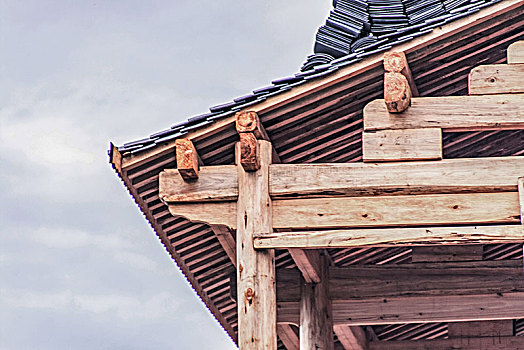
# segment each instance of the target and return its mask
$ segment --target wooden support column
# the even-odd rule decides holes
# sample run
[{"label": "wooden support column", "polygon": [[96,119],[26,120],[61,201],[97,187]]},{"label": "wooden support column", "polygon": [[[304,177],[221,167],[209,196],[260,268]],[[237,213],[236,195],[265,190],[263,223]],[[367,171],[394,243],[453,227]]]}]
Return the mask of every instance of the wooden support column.
[{"label": "wooden support column", "polygon": [[302,283],[301,288],[300,313],[300,349],[306,349],[333,350],[333,325],[331,305],[329,297],[329,291],[328,264],[325,256],[321,256],[320,262],[321,282],[316,284],[308,283]]},{"label": "wooden support column", "polygon": [[237,284],[238,306],[238,345],[241,350],[252,349],[276,349],[277,344],[276,325],[276,304],[275,267],[274,250],[255,251],[253,244],[253,233],[272,233],[272,225],[271,202],[269,195],[269,165],[271,161],[271,144],[266,141],[257,141],[257,147],[259,151],[259,170],[252,172],[247,172],[241,164],[242,151],[240,144],[237,144],[236,152],[239,193],[237,207]]},{"label": "wooden support column", "polygon": [[199,165],[199,161],[198,154],[191,140],[187,139],[178,139],[175,141],[176,153],[176,157],[177,167],[178,171],[182,177],[186,181],[190,181],[198,179]]}]

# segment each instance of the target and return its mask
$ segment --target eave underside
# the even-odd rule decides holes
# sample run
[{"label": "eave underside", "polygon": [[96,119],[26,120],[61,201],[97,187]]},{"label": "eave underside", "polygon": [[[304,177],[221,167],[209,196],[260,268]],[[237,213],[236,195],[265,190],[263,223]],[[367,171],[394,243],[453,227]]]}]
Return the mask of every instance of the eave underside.
[{"label": "eave underside", "polygon": [[[381,65],[375,65],[333,85],[259,114],[261,120],[283,163],[342,162],[357,162],[362,160],[361,136],[362,132],[362,109],[367,103],[383,96],[383,70]],[[175,154],[173,148],[119,170],[126,185],[160,238],[195,290],[227,331],[234,339],[237,328],[237,305],[231,297],[231,277],[235,267],[208,225],[190,222],[182,217],[173,217],[158,197],[158,175],[164,168],[175,168]],[[444,40],[440,40],[407,54],[412,73],[421,96],[467,95],[468,75],[473,67],[482,64],[506,63],[506,49],[511,42],[524,39],[524,4],[512,11],[457,32]],[[524,131],[495,131],[444,133],[444,158],[507,156],[524,154]],[[389,248],[327,249],[335,266],[342,267],[358,264],[398,264],[411,262],[411,248]],[[205,165],[232,164],[234,159],[234,144],[239,140],[233,124],[192,140]],[[426,339],[447,337],[447,323],[427,323],[396,325],[373,326],[379,340]],[[484,247],[483,260],[522,259],[522,245],[505,244]],[[280,268],[297,268],[287,251],[276,251],[276,267]],[[522,323],[518,320],[515,327],[517,336],[524,333]]]}]

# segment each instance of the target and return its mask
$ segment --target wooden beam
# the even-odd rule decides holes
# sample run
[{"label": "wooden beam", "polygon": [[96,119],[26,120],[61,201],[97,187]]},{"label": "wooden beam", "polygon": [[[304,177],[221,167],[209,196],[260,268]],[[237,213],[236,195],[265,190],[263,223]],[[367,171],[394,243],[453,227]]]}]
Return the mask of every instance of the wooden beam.
[{"label": "wooden beam", "polygon": [[382,100],[376,100],[369,103],[364,109],[364,131],[391,129],[424,128],[441,128],[448,131],[465,130],[470,131],[477,130],[520,129],[524,128],[524,110],[522,106],[524,102],[524,94],[501,94],[500,95],[470,96],[424,97],[413,98],[411,107],[403,113],[401,118],[388,112]]},{"label": "wooden beam", "polygon": [[293,248],[288,250],[291,256],[298,268],[301,272],[304,279],[306,283],[318,283],[321,281],[320,260],[320,256],[318,251],[305,250]]},{"label": "wooden beam", "polygon": [[299,350],[299,339],[298,334],[296,334],[294,330],[292,325],[290,324],[279,323],[277,326],[277,332],[280,339],[286,348],[288,350]]},{"label": "wooden beam", "polygon": [[[266,141],[258,141],[260,168],[254,172],[246,172],[243,166],[237,166],[238,172],[239,195],[237,209],[237,265],[238,325],[238,344],[240,349],[276,349],[277,342],[276,321],[275,264],[274,250],[260,251],[255,251],[253,247],[253,234],[257,232],[272,232],[272,222],[271,201],[269,195],[269,164],[271,160],[271,144]],[[236,154],[237,164],[241,164],[242,151],[241,146],[237,143]]]},{"label": "wooden beam", "polygon": [[419,96],[419,93],[410,70],[408,62],[404,52],[400,51],[392,51],[384,53],[384,70],[387,72],[393,72],[402,73],[406,78],[409,84],[410,89],[413,97]]},{"label": "wooden beam", "polygon": [[[430,246],[414,246],[412,250],[412,263],[437,262],[471,261],[481,261],[483,258],[483,245],[478,244],[476,245],[444,245],[438,246],[434,245]],[[516,226],[510,226],[508,230],[502,230],[501,235],[506,236]],[[491,233],[490,228],[495,226],[492,226],[484,228]],[[524,230],[522,230],[521,236],[524,242]]]},{"label": "wooden beam", "polygon": [[[235,114],[235,126],[237,131],[240,135],[241,143],[243,138],[249,140],[244,140],[244,142],[247,142],[249,152],[252,152],[250,146],[251,141],[254,137],[258,140],[265,140],[271,142],[271,141],[256,112],[254,111],[243,111]],[[272,163],[281,163],[280,158],[275,148],[272,148]],[[256,163],[251,160],[247,160],[245,167],[247,167],[247,171],[253,167],[256,167]],[[247,136],[241,134],[252,134]]]},{"label": "wooden beam", "polygon": [[199,166],[198,161],[198,154],[191,140],[185,139],[177,139],[175,144],[176,146],[176,155],[177,169],[180,174],[185,181],[191,181],[197,179],[198,177]]},{"label": "wooden beam", "polygon": [[227,226],[221,225],[211,225],[211,228],[215,234],[220,244],[230,259],[232,263],[236,267],[237,265],[236,246],[236,242],[235,238],[230,230]]},{"label": "wooden beam", "polygon": [[400,73],[390,72],[392,73],[386,72],[384,76],[384,100],[386,108],[389,113],[401,113],[408,109],[411,104],[411,92],[408,81],[405,76]]},{"label": "wooden beam", "polygon": [[520,243],[524,242],[524,228],[520,225],[502,225],[500,226],[473,226],[406,228],[349,229],[343,230],[284,232],[273,233],[268,235],[256,235],[254,242],[255,248],[260,249],[264,248],[273,249],[295,248],[308,249],[335,248],[344,248],[365,246],[382,247],[391,247],[400,245],[407,246],[471,244]]},{"label": "wooden beam", "polygon": [[[504,294],[496,293],[488,294],[423,296],[379,297],[362,300],[332,300],[333,316],[333,324],[362,325],[394,324],[429,322],[472,321],[491,320],[517,318],[524,318],[523,292],[512,292]],[[296,322],[299,314],[299,302],[278,302],[278,313],[277,318],[278,322]]]},{"label": "wooden beam", "polygon": [[[274,164],[270,166],[270,194],[273,199],[311,197],[388,195],[395,194],[427,194],[473,192],[517,191],[516,179],[524,174],[524,157],[496,157],[492,158],[448,159],[436,162],[419,161],[399,163],[390,163],[306,164]],[[238,182],[235,166],[214,166],[210,167],[201,167],[199,180],[195,182],[184,182],[175,170],[168,169],[160,173],[160,198],[167,202],[235,201],[238,197]]]},{"label": "wooden beam", "polygon": [[345,350],[366,350],[368,347],[368,342],[365,330],[361,327],[357,326],[339,325],[334,325],[334,331],[338,339],[342,345]]},{"label": "wooden beam", "polygon": [[469,94],[472,95],[499,94],[516,93],[524,93],[524,64],[495,64],[493,65],[482,65],[472,69],[469,75]]},{"label": "wooden beam", "polygon": [[314,349],[333,350],[333,332],[331,304],[329,298],[328,269],[326,256],[321,256],[319,268],[321,274],[320,279],[320,283],[301,283],[300,313],[300,349]]},{"label": "wooden beam", "polygon": [[420,340],[412,341],[408,340],[402,341],[382,341],[370,342],[369,350],[451,350],[449,349],[458,350],[498,350],[502,349],[509,350],[516,350],[524,348],[524,337],[515,336],[511,337],[472,337],[449,339],[425,340]]},{"label": "wooden beam", "polygon": [[524,64],[524,41],[518,41],[514,43],[513,43],[508,47],[507,54],[507,58],[508,64]]},{"label": "wooden beam", "polygon": [[450,322],[448,325],[448,337],[451,338],[474,337],[486,337],[490,336],[495,337],[502,337],[513,336],[513,321],[511,318],[506,320],[481,321],[471,322]]},{"label": "wooden beam", "polygon": [[438,195],[363,197],[321,198],[273,201],[273,224],[275,228],[309,228],[364,227],[441,225],[515,223],[520,221],[520,209],[517,192],[503,192],[499,193],[447,194]]},{"label": "wooden beam", "polygon": [[364,162],[397,161],[416,160],[438,160],[442,159],[442,133],[440,128],[427,128],[425,129],[377,130],[379,131],[364,132],[362,142]]},{"label": "wooden beam", "polygon": [[[284,200],[273,201],[272,210],[274,229],[350,228],[412,226],[503,224],[520,222],[520,206],[517,192],[502,192],[500,193],[477,193],[404,196],[322,198]],[[191,203],[169,204],[168,208],[172,214],[184,216],[190,220],[225,225],[235,229],[238,223],[233,219],[236,212],[236,202],[210,202],[208,203]],[[269,231],[256,231],[256,233],[272,233]]]}]

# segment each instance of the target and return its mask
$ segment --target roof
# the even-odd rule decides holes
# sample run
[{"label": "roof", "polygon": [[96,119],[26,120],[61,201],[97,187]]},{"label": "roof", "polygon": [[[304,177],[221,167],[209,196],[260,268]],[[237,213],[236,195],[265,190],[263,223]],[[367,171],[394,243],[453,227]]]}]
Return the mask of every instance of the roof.
[{"label": "roof", "polygon": [[[283,163],[338,162],[350,162],[361,161],[362,108],[369,102],[383,96],[383,72],[381,54],[377,54],[370,48],[369,55],[350,63],[356,57],[331,61],[328,68],[317,67],[319,73],[308,72],[296,81],[283,79],[271,85],[279,89],[256,91],[254,100],[246,102],[241,99],[226,107],[212,107],[210,114],[191,118],[186,122],[142,140],[111,149],[111,163],[158,236],[196,292],[231,337],[235,339],[237,324],[236,302],[231,298],[231,290],[235,287],[230,275],[236,269],[208,224],[191,222],[182,216],[173,216],[158,195],[158,173],[167,168],[176,168],[174,138],[190,137],[205,165],[233,164],[234,158],[234,144],[239,140],[233,122],[233,113],[246,107],[256,111]],[[505,63],[506,49],[511,42],[524,39],[524,2],[520,0],[506,0],[480,10],[466,13],[470,15],[438,27],[431,28],[431,32],[394,46],[406,53],[415,82],[421,96],[467,95],[467,80],[470,69],[480,64]],[[496,131],[443,133],[444,158],[524,155],[524,131]],[[358,264],[393,264],[411,261],[411,249],[403,247],[379,248],[327,249],[334,266],[341,267]],[[411,338],[445,337],[447,333],[446,323],[373,326],[379,339],[389,340]],[[505,244],[484,247],[484,260],[522,258],[522,245]],[[276,250],[276,265],[278,269],[297,268],[286,250]],[[493,4],[481,1],[469,4]],[[522,321],[516,327],[522,333]]]},{"label": "roof", "polygon": [[119,147],[119,151],[135,153],[150,149],[163,142],[180,138],[189,132],[234,114],[241,110],[262,102],[273,96],[277,95],[310,81],[331,74],[339,69],[363,60],[368,56],[388,50],[397,45],[428,33],[441,26],[477,12],[502,0],[389,0],[386,6],[382,0],[333,0],[333,8],[324,25],[318,29],[314,46],[314,54],[309,56],[299,72],[291,76],[273,80],[269,85],[256,89],[245,95],[209,108],[209,112],[189,118],[184,122],[174,125],[168,129],[153,133],[149,137],[129,142]]}]

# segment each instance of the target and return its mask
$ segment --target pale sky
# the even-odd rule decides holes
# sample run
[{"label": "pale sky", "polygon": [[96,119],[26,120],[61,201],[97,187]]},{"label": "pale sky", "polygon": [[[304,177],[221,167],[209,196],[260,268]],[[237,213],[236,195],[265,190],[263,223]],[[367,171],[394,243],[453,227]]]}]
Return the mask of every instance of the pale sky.
[{"label": "pale sky", "polygon": [[0,0],[0,350],[45,349],[235,349],[232,342],[197,297],[161,244],[108,163],[106,152],[110,140],[118,145],[141,138],[198,114],[205,113],[210,106],[225,102],[268,84],[271,80],[297,72],[312,48],[317,27],[323,23],[332,5],[330,0],[212,1],[160,1]]}]

